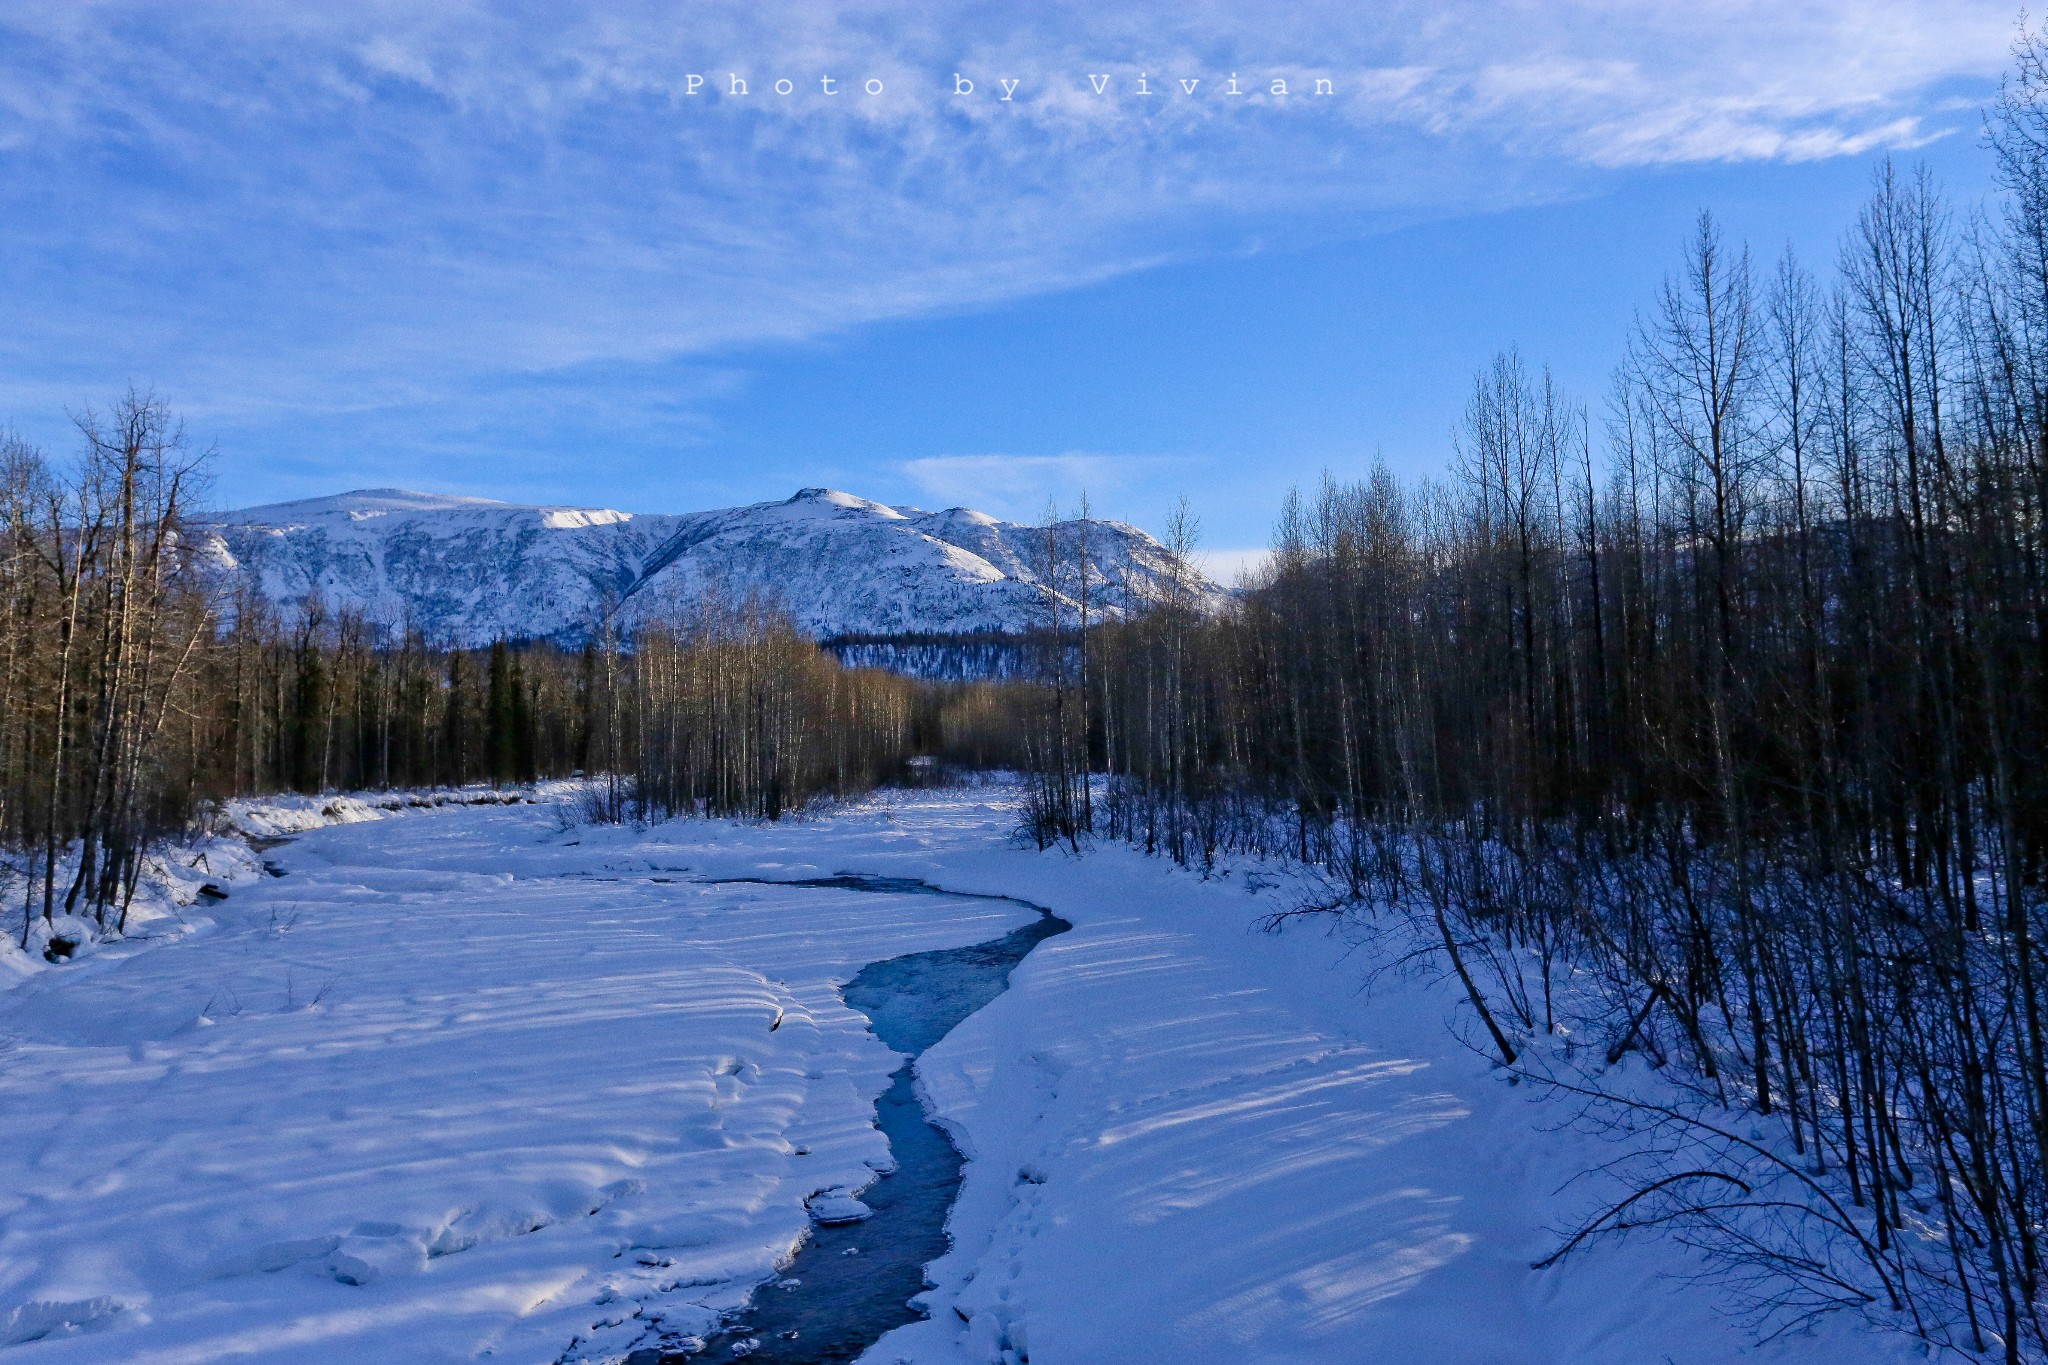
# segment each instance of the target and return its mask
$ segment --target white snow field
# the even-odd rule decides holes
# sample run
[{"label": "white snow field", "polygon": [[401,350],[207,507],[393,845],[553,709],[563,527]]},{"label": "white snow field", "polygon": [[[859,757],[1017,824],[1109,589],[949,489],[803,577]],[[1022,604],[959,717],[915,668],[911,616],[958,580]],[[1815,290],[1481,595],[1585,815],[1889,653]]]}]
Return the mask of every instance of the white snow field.
[{"label": "white snow field", "polygon": [[866,961],[995,938],[1029,917],[1012,903],[699,881],[874,873],[1035,901],[1075,922],[1024,960],[1006,993],[923,1055],[919,1083],[970,1160],[925,1320],[890,1333],[863,1359],[883,1365],[1111,1365],[1115,1362],[1429,1362],[1433,1365],[1905,1361],[1919,1352],[1848,1321],[1759,1347],[1688,1274],[1700,1267],[1670,1243],[1608,1244],[1541,1273],[1564,1180],[1603,1153],[1460,1046],[1441,984],[1383,979],[1368,994],[1344,939],[1309,921],[1275,936],[1253,926],[1278,900],[1111,847],[1077,857],[1019,848],[1001,788],[887,794],[833,814],[764,828],[683,820],[649,829],[563,829],[549,806],[448,808],[314,830],[267,854],[288,876],[246,875],[179,935],[107,945],[76,964],[28,973],[0,1004],[0,1341],[0,1362],[381,1362],[618,1360],[653,1330],[700,1331],[766,1279],[804,1233],[808,1195],[858,1188],[888,1163],[871,1107],[896,1062],[835,990]]}]

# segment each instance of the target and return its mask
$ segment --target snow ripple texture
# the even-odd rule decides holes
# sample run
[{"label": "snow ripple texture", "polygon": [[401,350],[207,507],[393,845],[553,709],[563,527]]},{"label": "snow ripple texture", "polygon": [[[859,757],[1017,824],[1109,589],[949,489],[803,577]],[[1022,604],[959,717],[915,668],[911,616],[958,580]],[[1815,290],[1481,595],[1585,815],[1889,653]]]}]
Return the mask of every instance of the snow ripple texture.
[{"label": "snow ripple texture", "polygon": [[[452,807],[312,830],[231,879],[229,899],[149,921],[174,937],[106,944],[69,966],[18,963],[0,1011],[0,1344],[0,1362],[589,1363],[690,1339],[776,1279],[820,1194],[859,1195],[890,1162],[874,1106],[899,1061],[839,993],[865,962],[999,938],[1032,917],[1014,902],[709,881],[715,878],[913,877],[951,891],[1022,897],[1072,922],[1011,972],[1008,989],[920,1056],[919,1095],[967,1158],[946,1254],[928,1267],[927,1318],[889,1332],[863,1365],[1685,1365],[1902,1365],[1920,1352],[1845,1317],[1757,1346],[1686,1248],[1655,1236],[1598,1245],[1546,1272],[1530,1270],[1585,1205],[1574,1178],[1615,1153],[1459,1042],[1456,981],[1383,973],[1363,990],[1364,926],[1305,920],[1272,934],[1253,925],[1286,902],[1270,867],[1196,876],[1125,849],[1039,853],[1013,842],[1015,793],[991,787],[897,793],[775,827],[683,820],[647,829],[564,830],[545,806]],[[329,802],[277,811],[275,828],[375,813]]]},{"label": "snow ripple texture", "polygon": [[667,840],[619,830],[561,831],[551,808],[418,813],[322,829],[268,854],[282,877],[254,869],[172,941],[111,943],[77,966],[30,974],[0,997],[0,1341],[26,1360],[274,1361],[615,1360],[642,1341],[705,1333],[790,1254],[808,1228],[807,1197],[867,1186],[890,1161],[873,1105],[900,1061],[839,998],[839,986],[869,961],[998,938],[1032,916],[1016,904],[806,888],[696,884]]}]

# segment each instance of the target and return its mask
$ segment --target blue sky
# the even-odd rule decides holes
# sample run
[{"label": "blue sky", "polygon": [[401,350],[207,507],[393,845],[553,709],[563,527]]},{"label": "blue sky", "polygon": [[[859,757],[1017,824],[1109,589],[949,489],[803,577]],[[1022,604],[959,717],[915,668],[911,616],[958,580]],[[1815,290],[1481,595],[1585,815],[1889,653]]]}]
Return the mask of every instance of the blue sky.
[{"label": "blue sky", "polygon": [[0,421],[62,455],[68,410],[136,383],[158,388],[216,455],[216,501],[232,505],[381,485],[669,511],[781,496],[805,484],[1026,517],[1085,488],[1099,510],[1153,527],[1184,492],[1219,553],[1258,547],[1288,484],[1362,472],[1377,453],[1407,474],[1438,468],[1471,372],[1510,343],[1596,403],[1630,321],[1702,205],[1768,257],[1786,243],[1824,267],[1882,155],[1928,159],[1963,202],[1987,192],[1977,113],[1996,85],[2018,13],[2004,4],[1561,1],[1480,4],[938,3],[254,4],[16,3],[0,14]]}]

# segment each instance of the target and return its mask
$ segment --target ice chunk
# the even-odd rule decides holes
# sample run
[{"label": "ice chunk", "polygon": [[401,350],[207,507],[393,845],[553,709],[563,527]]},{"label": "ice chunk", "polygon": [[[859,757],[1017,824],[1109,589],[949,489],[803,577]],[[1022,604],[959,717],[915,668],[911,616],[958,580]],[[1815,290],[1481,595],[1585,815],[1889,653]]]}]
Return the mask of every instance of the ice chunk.
[{"label": "ice chunk", "polygon": [[873,1211],[861,1201],[849,1195],[829,1192],[813,1196],[808,1203],[809,1213],[818,1224],[828,1226],[848,1224],[866,1220]]}]

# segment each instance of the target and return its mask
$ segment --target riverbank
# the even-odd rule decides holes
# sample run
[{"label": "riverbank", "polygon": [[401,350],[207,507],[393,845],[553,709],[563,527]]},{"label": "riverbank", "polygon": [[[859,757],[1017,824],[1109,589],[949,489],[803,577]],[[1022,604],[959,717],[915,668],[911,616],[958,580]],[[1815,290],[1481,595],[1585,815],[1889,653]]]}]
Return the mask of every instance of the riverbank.
[{"label": "riverbank", "polygon": [[1920,1357],[1849,1323],[1755,1349],[1709,1288],[1674,1280],[1701,1267],[1668,1241],[1597,1247],[1548,1272],[1530,1271],[1568,1205],[1555,1191],[1602,1152],[1454,1038],[1455,995],[1440,982],[1391,975],[1364,992],[1357,945],[1312,919],[1275,936],[1254,928],[1281,895],[1247,890],[1245,872],[1210,882],[1119,847],[1075,857],[1020,848],[1001,788],[890,793],[830,815],[763,828],[684,820],[648,830],[564,828],[546,807],[447,810],[313,832],[268,854],[287,875],[236,885],[203,933],[42,973],[0,999],[0,1309],[22,1361],[594,1361],[701,1333],[766,1279],[805,1231],[808,1195],[862,1185],[887,1158],[873,1108],[898,1060],[838,994],[864,963],[999,938],[1031,917],[1011,902],[705,881],[876,874],[1044,905],[1075,925],[1025,957],[1004,993],[924,1053],[916,1085],[969,1160],[923,1321],[895,1330],[864,1358],[885,1365],[1311,1362],[1840,1363]]},{"label": "riverbank", "polygon": [[521,806],[436,811],[314,830],[265,854],[279,872],[235,883],[227,899],[186,909],[183,936],[154,944],[127,943],[28,979],[0,999],[0,1335],[22,1361],[379,1361],[615,1359],[653,1335],[684,1341],[739,1304],[803,1236],[816,1190],[865,1186],[889,1160],[872,1108],[899,1060],[838,997],[838,986],[871,961],[998,938],[1034,914],[1008,903],[807,888],[695,884],[694,876],[798,872],[745,850],[750,830],[685,822],[654,830],[562,828],[552,808]]}]

